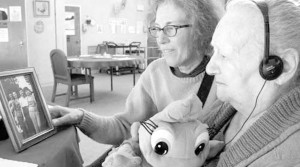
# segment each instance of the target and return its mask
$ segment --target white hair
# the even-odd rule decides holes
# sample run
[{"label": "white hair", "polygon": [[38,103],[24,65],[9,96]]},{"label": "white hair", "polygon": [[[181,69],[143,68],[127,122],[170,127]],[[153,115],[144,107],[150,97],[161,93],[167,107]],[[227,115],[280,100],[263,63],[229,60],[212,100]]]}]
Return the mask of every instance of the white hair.
[{"label": "white hair", "polygon": [[[300,28],[299,30],[300,24],[300,7],[296,5],[295,1],[297,1],[299,6],[299,0],[263,0],[268,6],[269,23],[270,31],[270,55],[279,55],[281,51],[287,49],[292,48],[296,50],[300,57]],[[245,5],[249,7],[249,3],[254,3],[250,0],[231,0],[227,3],[226,10],[237,5]],[[295,77],[295,83],[299,84],[300,78],[300,65],[298,65],[298,69],[297,73]]]}]

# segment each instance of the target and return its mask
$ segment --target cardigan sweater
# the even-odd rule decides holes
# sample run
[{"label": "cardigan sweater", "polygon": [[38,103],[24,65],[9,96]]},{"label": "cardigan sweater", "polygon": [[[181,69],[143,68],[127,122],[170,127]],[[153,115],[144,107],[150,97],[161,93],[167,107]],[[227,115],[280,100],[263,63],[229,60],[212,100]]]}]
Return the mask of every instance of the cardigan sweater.
[{"label": "cardigan sweater", "polygon": [[[84,114],[83,119],[78,126],[83,133],[95,140],[101,143],[118,145],[124,140],[130,138],[130,127],[133,122],[143,121],[148,119],[165,108],[169,104],[174,101],[182,99],[197,93],[204,76],[204,72],[201,73],[193,77],[177,77],[173,73],[163,57],[152,62],[141,75],[137,83],[128,96],[125,105],[124,112],[120,112],[110,117],[101,116],[85,111]],[[216,101],[216,92],[215,85],[213,84],[202,111],[198,111],[204,115],[213,109],[211,108],[207,109]],[[212,105],[217,108],[219,105]]]},{"label": "cardigan sweater", "polygon": [[243,166],[258,166],[266,166],[275,162],[279,162],[287,160],[291,162],[295,161],[299,162],[300,156],[300,87],[297,87],[281,97],[271,106],[267,110],[237,141],[225,151],[221,155],[217,166],[220,167]]}]

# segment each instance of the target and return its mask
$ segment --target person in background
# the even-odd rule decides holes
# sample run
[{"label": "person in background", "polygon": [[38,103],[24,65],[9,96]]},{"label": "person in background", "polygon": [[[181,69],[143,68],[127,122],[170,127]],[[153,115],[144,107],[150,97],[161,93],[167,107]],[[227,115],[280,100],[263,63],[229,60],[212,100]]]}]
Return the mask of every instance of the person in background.
[{"label": "person in background", "polygon": [[15,118],[16,123],[17,125],[17,129],[24,139],[25,139],[30,136],[29,135],[27,132],[28,132],[28,128],[26,124],[26,119],[23,112],[21,105],[19,101],[18,94],[15,92],[12,93],[14,99],[13,104],[13,111]]},{"label": "person in background", "polygon": [[[13,112],[14,109],[13,107],[15,106],[13,105],[14,99],[12,93],[9,93],[8,96],[9,100],[8,98],[8,106],[11,112]],[[13,113],[11,114],[15,115]]]},{"label": "person in background", "polygon": [[29,114],[32,120],[36,134],[37,133],[41,132],[41,123],[40,112],[38,111],[37,104],[34,94],[28,89],[30,88],[25,87],[24,90],[26,94],[26,99],[28,103],[28,106]]},{"label": "person in background", "polygon": [[292,166],[296,165],[300,166],[300,92],[300,73],[299,69],[300,55],[300,8],[288,0],[268,0],[262,1],[240,0],[232,0],[227,5],[226,12],[220,21],[213,36],[212,43],[214,49],[214,53],[206,68],[207,73],[215,76],[215,81],[217,89],[217,97],[221,100],[231,104],[237,111],[228,125],[224,127],[220,133],[225,135],[217,137],[223,138],[226,144],[224,151],[220,155],[217,167],[240,166],[256,167],[269,166]]},{"label": "person in background", "polygon": [[19,92],[20,95],[19,100],[20,103],[24,114],[25,120],[26,118],[26,123],[28,127],[28,135],[31,136],[35,134],[36,133],[34,128],[32,120],[29,114],[28,106],[28,102],[27,100],[23,89],[20,89]]},{"label": "person in background", "polygon": [[14,98],[12,92],[8,94],[8,106],[14,120],[16,124],[17,129],[18,127],[17,131],[18,129],[21,134],[23,131],[20,127],[19,122],[18,124],[18,119],[16,114],[14,102]]},{"label": "person in background", "polygon": [[210,45],[211,38],[219,18],[215,11],[211,0],[157,0],[152,3],[148,17],[150,35],[156,38],[157,43],[162,53],[162,58],[158,59],[151,63],[141,75],[137,83],[128,96],[125,105],[124,111],[110,117],[103,117],[81,109],[75,109],[58,106],[54,106],[49,109],[53,119],[52,121],[55,126],[70,124],[75,124],[88,136],[101,143],[118,145],[125,139],[130,138],[130,127],[133,122],[142,121],[146,120],[155,114],[163,110],[166,106],[174,101],[185,98],[192,94],[198,94],[200,87],[204,85],[204,91],[200,91],[200,99],[203,105],[203,111],[198,111],[204,114],[211,110],[207,110],[216,100],[214,85],[212,85],[213,78],[205,74],[205,68],[209,60],[212,53],[212,48]]}]

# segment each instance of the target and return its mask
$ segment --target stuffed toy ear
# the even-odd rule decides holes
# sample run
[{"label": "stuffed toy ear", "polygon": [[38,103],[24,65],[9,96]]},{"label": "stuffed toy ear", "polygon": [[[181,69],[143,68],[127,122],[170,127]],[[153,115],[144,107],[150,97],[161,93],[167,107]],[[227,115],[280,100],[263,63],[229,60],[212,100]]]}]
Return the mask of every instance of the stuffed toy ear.
[{"label": "stuffed toy ear", "polygon": [[209,153],[207,157],[207,159],[213,158],[214,157],[224,148],[225,144],[223,141],[214,140],[210,140],[209,142],[210,148]]},{"label": "stuffed toy ear", "polygon": [[169,104],[163,111],[158,113],[151,118],[151,119],[155,120],[159,120],[172,123],[173,122],[189,122],[189,121],[198,119],[200,115],[202,108],[202,103],[198,97],[194,94],[195,95],[190,95],[190,96],[184,99],[175,101]]}]

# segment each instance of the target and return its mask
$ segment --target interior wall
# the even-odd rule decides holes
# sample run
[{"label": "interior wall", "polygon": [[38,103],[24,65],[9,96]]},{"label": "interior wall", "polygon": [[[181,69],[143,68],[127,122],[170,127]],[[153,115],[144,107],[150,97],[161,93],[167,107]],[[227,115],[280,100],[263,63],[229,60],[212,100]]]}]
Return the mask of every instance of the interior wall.
[{"label": "interior wall", "polygon": [[[125,8],[120,11],[118,15],[114,14],[113,10],[115,3],[121,0],[109,0],[111,1],[103,0],[88,0],[84,1],[80,0],[65,0],[65,4],[72,6],[72,5],[81,7],[81,23],[85,22],[87,17],[89,17],[95,21],[95,24],[86,26],[87,30],[86,32],[81,32],[81,54],[88,54],[87,50],[88,46],[93,46],[103,42],[104,41],[113,41],[116,43],[123,43],[128,44],[133,41],[138,41],[142,42],[142,46],[146,46],[147,34],[146,32],[136,33],[129,33],[128,28],[130,26],[137,27],[137,22],[144,22],[145,15],[147,6],[147,0],[127,0]],[[125,33],[120,32],[120,27],[118,27],[116,33],[113,33],[111,29],[110,21],[117,19],[127,19],[127,28]],[[136,7],[144,7],[144,11],[138,11]],[[102,27],[102,31],[100,34],[97,29],[99,26]]]},{"label": "interior wall", "polygon": [[[81,54],[87,54],[87,47],[91,45],[96,45],[105,41],[113,41],[117,43],[129,43],[132,41],[142,41],[142,46],[146,46],[147,35],[146,33],[136,34],[132,34],[127,31],[124,33],[117,32],[113,34],[110,29],[109,21],[112,18],[122,18],[127,19],[127,26],[136,26],[137,21],[144,21],[148,0],[128,0],[125,7],[117,16],[112,13],[113,6],[116,0],[109,1],[105,0],[48,0],[50,4],[50,16],[46,17],[37,17],[33,16],[33,0],[25,0],[26,21],[27,20],[26,26],[27,30],[28,50],[27,54],[28,56],[28,67],[34,67],[37,73],[40,82],[42,86],[51,85],[53,84],[53,78],[49,54],[52,49],[57,48],[61,49],[66,52],[66,44],[64,30],[64,9],[65,5],[76,6],[80,6],[81,10],[81,23],[84,23],[87,15],[96,21],[96,26],[87,26],[87,32],[81,34]],[[42,21],[44,24],[44,30],[41,34],[34,31],[34,26],[37,21]],[[103,32],[98,34],[97,30],[97,24],[103,26]],[[144,7],[144,11],[137,11],[137,5],[141,5]]]},{"label": "interior wall", "polygon": [[[52,84],[53,78],[49,54],[52,49],[56,47],[55,30],[54,4],[54,0],[49,0],[50,8],[50,17],[35,17],[33,14],[33,0],[25,0],[26,21],[27,36],[28,48],[27,52],[28,60],[28,67],[34,67],[37,73],[37,75],[42,86],[43,85],[48,84]],[[44,28],[43,32],[39,33],[35,32],[34,29],[35,23],[38,21],[42,21],[44,24]]]}]

